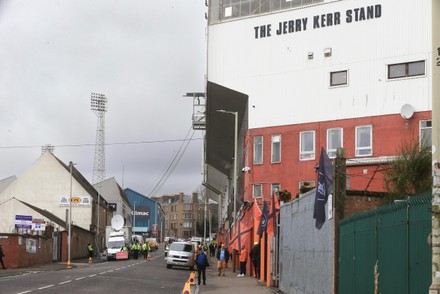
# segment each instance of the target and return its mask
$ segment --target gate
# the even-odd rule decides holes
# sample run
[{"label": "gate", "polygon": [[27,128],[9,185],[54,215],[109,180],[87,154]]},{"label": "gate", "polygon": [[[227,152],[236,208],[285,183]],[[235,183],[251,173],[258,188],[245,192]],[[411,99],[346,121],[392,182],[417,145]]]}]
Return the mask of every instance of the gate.
[{"label": "gate", "polygon": [[[407,200],[400,201],[371,211],[355,215],[340,222],[340,243],[339,254],[340,258],[339,271],[339,293],[345,293],[349,294],[356,293],[374,293],[375,285],[378,286],[379,292],[383,294],[390,293],[427,293],[431,282],[431,249],[427,242],[427,237],[431,231],[431,193],[412,197]],[[378,278],[375,277],[375,266],[377,262]]]}]

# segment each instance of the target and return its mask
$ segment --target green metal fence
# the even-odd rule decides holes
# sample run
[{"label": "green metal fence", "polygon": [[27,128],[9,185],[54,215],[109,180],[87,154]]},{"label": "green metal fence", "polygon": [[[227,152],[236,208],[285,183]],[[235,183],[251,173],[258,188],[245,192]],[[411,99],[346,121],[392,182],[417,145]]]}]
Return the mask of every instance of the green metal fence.
[{"label": "green metal fence", "polygon": [[384,294],[427,293],[431,282],[431,249],[427,242],[427,238],[431,230],[431,194],[410,197],[407,201],[402,201],[367,212],[354,215],[340,222],[339,257],[339,293],[344,294],[374,294],[375,284],[375,263],[378,267],[378,280],[379,293]]}]

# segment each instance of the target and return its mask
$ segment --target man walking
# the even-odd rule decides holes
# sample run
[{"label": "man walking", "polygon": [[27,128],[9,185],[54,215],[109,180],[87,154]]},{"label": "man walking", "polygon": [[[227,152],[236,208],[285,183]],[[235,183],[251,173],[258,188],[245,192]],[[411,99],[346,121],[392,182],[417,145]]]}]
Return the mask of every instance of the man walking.
[{"label": "man walking", "polygon": [[198,285],[200,285],[201,281],[201,277],[203,281],[203,285],[206,285],[206,267],[210,266],[209,265],[209,262],[206,254],[206,250],[204,249],[202,249],[199,253],[197,257],[196,263],[197,267],[198,275]]},{"label": "man walking", "polygon": [[229,251],[226,249],[224,244],[221,244],[221,248],[217,250],[217,257],[216,255],[218,262],[217,261],[218,272],[218,276],[222,275],[225,276],[225,272],[226,264],[229,258]]},{"label": "man walking", "polygon": [[252,261],[254,268],[254,276],[255,278],[259,278],[260,272],[260,247],[258,242],[254,242],[254,246],[251,250],[249,254],[250,257]]},{"label": "man walking", "polygon": [[2,249],[2,245],[0,243],[0,263],[1,263],[4,270],[6,269],[6,268],[3,262],[3,257],[5,257],[5,256]]}]

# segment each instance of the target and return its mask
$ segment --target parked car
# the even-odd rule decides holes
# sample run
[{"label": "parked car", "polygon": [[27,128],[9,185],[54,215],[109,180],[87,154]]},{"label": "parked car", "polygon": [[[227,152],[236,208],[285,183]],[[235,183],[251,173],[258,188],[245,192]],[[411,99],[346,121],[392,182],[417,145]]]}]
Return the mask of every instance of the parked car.
[{"label": "parked car", "polygon": [[187,267],[193,271],[195,264],[195,246],[190,242],[174,242],[170,245],[170,249],[166,258],[167,268],[171,268],[173,266],[178,266]]}]

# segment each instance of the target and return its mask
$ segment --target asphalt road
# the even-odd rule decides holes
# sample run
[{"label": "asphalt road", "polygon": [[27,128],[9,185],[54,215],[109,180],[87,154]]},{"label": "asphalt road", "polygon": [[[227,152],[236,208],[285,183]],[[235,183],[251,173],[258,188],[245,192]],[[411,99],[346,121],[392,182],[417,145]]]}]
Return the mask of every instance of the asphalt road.
[{"label": "asphalt road", "polygon": [[138,293],[180,293],[190,273],[189,269],[179,268],[167,269],[162,250],[152,254],[152,260],[147,262],[143,259],[133,260],[135,259],[96,263],[91,265],[86,265],[70,269],[55,271],[34,272],[21,275],[0,278],[0,293],[4,294],[15,293],[77,293],[129,293],[133,294]]}]

